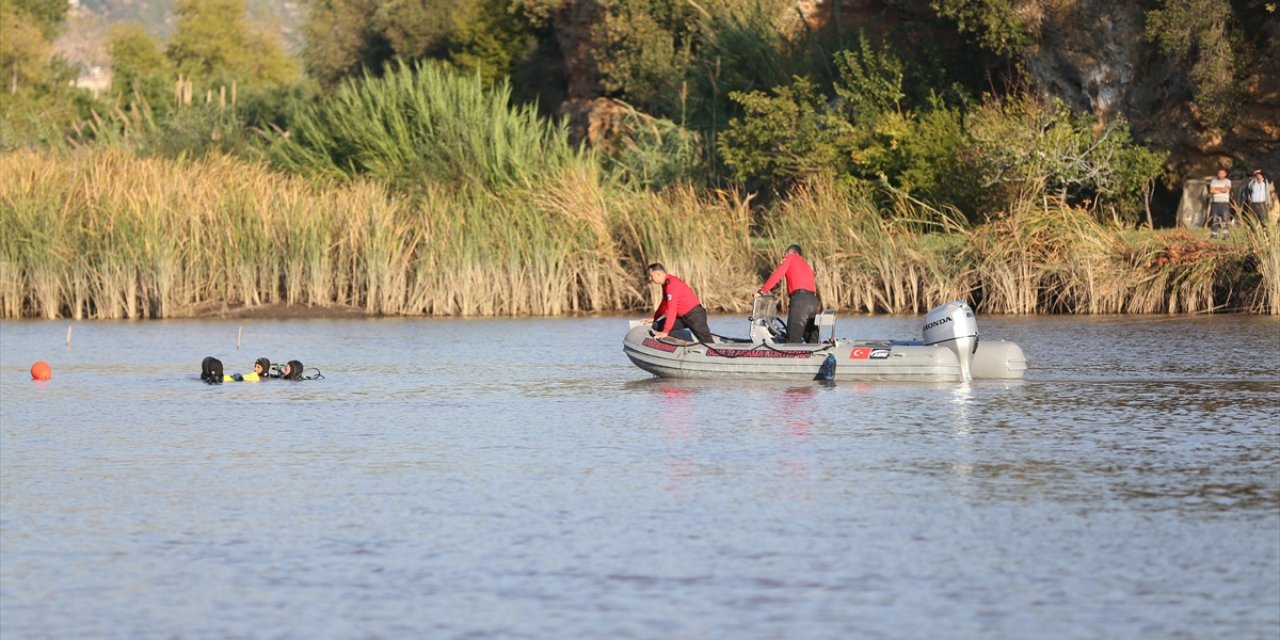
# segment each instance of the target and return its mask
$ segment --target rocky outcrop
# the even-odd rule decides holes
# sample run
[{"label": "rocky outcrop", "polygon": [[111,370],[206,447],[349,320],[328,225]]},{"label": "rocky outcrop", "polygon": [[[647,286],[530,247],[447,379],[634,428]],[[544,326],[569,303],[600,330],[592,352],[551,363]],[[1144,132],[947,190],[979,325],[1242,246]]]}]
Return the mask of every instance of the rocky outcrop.
[{"label": "rocky outcrop", "polygon": [[1134,136],[1153,147],[1170,151],[1170,173],[1184,177],[1211,174],[1219,167],[1237,170],[1248,168],[1280,169],[1280,77],[1274,64],[1249,69],[1241,86],[1241,100],[1234,125],[1226,132],[1215,131],[1201,123],[1194,110],[1194,95],[1187,68],[1161,52],[1146,36],[1146,3],[1117,3],[1110,0],[1076,0],[1054,3],[1041,22],[1038,41],[1025,55],[1025,66],[1038,87],[1047,94],[1062,98],[1078,110],[1088,110],[1103,124],[1122,114],[1130,123]]}]

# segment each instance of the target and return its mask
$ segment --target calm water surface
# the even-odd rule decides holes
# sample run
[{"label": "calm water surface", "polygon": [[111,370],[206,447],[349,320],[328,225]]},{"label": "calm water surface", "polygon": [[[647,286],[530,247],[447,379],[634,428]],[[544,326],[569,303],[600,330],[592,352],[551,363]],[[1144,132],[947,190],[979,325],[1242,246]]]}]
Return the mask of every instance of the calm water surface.
[{"label": "calm water surface", "polygon": [[[77,322],[68,348],[65,322],[0,322],[0,637],[24,638],[1280,638],[1280,322],[1271,318],[982,318],[983,335],[1020,342],[1031,366],[1025,382],[957,384],[733,384],[660,381],[633,367],[620,352],[626,319]],[[197,380],[203,356],[220,356],[229,371],[248,371],[257,356],[300,360],[323,371],[323,381],[206,386]],[[915,338],[921,318],[841,318],[836,334],[856,338]],[[38,359],[53,365],[53,381],[33,384],[27,370]],[[718,317],[711,328],[727,335],[746,332],[742,318]]]}]

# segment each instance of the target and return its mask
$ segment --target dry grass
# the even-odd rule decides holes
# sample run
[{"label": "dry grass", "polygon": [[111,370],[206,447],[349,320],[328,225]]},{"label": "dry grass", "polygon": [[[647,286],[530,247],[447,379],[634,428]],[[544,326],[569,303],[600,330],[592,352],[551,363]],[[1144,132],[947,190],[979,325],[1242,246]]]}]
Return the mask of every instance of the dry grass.
[{"label": "dry grass", "polygon": [[818,288],[825,306],[865,312],[917,313],[949,300],[966,298],[970,286],[964,273],[950,269],[946,253],[926,249],[927,233],[941,224],[927,221],[919,207],[905,199],[897,199],[887,213],[879,210],[870,188],[842,187],[829,182],[819,182],[805,186],[767,215],[763,232],[766,257],[758,263],[760,274],[767,274],[789,244],[800,244],[814,268]]}]

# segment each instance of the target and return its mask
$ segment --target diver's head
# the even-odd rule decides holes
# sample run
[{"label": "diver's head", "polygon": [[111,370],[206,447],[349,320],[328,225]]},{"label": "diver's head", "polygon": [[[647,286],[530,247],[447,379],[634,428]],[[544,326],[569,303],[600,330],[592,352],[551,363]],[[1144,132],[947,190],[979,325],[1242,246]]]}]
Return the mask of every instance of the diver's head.
[{"label": "diver's head", "polygon": [[254,371],[260,376],[264,377],[269,376],[271,364],[268,358],[264,357],[259,357],[254,364]]},{"label": "diver's head", "polygon": [[282,378],[289,380],[302,380],[303,364],[297,360],[290,360],[287,364]]},{"label": "diver's head", "polygon": [[211,356],[204,358],[202,362],[201,379],[207,382],[212,383],[221,382],[223,378],[223,365],[221,361]]}]

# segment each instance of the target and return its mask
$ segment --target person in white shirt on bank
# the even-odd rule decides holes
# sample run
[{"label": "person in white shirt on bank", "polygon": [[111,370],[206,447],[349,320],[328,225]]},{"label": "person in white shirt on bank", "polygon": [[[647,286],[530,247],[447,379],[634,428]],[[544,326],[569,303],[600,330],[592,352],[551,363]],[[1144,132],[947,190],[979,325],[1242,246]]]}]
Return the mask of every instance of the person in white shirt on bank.
[{"label": "person in white shirt on bank", "polygon": [[1260,224],[1266,224],[1268,220],[1268,213],[1272,191],[1271,185],[1266,179],[1261,169],[1254,169],[1253,177],[1248,184],[1248,207]]},{"label": "person in white shirt on bank", "polygon": [[1209,223],[1211,230],[1211,239],[1216,239],[1221,228],[1223,240],[1229,237],[1229,230],[1227,226],[1231,220],[1230,200],[1231,180],[1227,178],[1227,171],[1220,168],[1217,172],[1217,177],[1210,181],[1209,186],[1210,200],[1210,212]]}]

